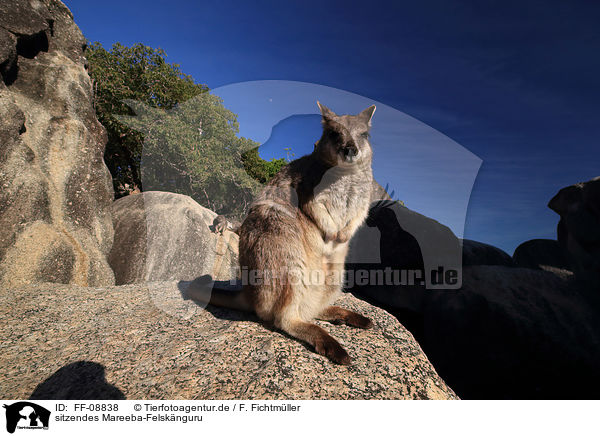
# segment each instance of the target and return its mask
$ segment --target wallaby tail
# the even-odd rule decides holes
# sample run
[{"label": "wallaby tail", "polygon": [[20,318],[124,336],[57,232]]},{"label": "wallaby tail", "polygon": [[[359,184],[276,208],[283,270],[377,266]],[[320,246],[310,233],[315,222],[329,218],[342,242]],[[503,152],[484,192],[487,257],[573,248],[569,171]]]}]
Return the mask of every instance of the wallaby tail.
[{"label": "wallaby tail", "polygon": [[185,292],[187,297],[196,301],[202,304],[207,304],[244,311],[254,311],[240,286],[232,285],[227,281],[213,281],[210,275],[206,275],[198,278],[188,284]]},{"label": "wallaby tail", "polygon": [[230,290],[213,287],[209,302],[210,305],[234,309],[242,311],[251,311],[253,310],[246,298],[242,290],[236,290],[232,291]]}]

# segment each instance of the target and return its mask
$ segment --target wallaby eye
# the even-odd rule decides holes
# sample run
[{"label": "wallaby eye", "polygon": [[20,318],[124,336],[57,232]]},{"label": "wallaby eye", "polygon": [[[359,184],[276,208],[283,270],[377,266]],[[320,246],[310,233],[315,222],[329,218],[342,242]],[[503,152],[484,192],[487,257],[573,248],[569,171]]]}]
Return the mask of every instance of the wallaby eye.
[{"label": "wallaby eye", "polygon": [[370,133],[367,131],[363,132],[362,132],[360,136],[365,139],[368,139],[370,137]]},{"label": "wallaby eye", "polygon": [[329,139],[333,142],[337,142],[339,141],[341,137],[339,133],[335,131],[331,131],[328,133]]}]

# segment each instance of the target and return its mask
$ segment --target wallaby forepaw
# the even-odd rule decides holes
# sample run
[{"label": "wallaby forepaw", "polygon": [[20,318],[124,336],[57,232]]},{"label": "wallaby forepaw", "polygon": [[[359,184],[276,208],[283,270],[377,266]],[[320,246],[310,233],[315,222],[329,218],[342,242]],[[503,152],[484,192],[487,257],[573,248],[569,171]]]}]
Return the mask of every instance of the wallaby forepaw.
[{"label": "wallaby forepaw", "polygon": [[339,343],[332,338],[328,338],[326,339],[317,341],[315,345],[315,349],[317,353],[325,356],[335,363],[343,365],[348,365],[351,363],[351,359],[347,352],[343,348]]}]

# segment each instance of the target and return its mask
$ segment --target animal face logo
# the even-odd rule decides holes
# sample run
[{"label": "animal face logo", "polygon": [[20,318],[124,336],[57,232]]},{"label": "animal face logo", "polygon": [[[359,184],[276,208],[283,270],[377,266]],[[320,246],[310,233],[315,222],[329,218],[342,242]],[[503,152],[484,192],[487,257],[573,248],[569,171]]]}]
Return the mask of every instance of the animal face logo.
[{"label": "animal face logo", "polygon": [[362,163],[371,164],[372,152],[369,140],[369,132],[371,125],[371,119],[375,111],[375,105],[369,107],[357,115],[338,115],[321,103],[317,102],[323,118],[323,135],[316,145],[316,151],[325,162],[333,166],[346,167],[351,167]]},{"label": "animal face logo", "polygon": [[6,416],[6,428],[9,433],[14,433],[17,427],[22,428],[43,428],[47,429],[49,425],[50,411],[34,403],[23,401],[21,402],[17,402],[10,405],[4,405]]}]

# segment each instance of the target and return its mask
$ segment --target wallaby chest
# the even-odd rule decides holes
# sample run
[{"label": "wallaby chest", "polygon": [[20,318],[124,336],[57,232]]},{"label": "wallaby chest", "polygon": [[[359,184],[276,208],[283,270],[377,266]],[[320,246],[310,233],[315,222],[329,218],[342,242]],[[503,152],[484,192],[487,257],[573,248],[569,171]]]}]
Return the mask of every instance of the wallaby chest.
[{"label": "wallaby chest", "polygon": [[315,189],[314,201],[318,202],[323,204],[333,220],[338,226],[338,230],[344,228],[355,216],[359,215],[369,207],[370,191],[372,179],[372,175],[370,171],[366,171],[352,174],[345,174],[333,169],[325,174],[322,181]]}]

